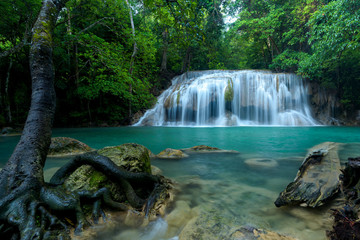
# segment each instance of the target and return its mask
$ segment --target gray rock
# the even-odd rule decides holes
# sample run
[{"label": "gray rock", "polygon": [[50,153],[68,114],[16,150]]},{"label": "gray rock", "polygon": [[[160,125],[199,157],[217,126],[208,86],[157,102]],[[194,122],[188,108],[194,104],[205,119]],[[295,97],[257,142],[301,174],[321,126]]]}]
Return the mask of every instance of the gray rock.
[{"label": "gray rock", "polygon": [[338,156],[339,143],[330,142],[326,142],[316,146],[309,150],[309,153],[303,162],[294,181],[289,184],[284,191],[279,194],[279,196],[274,204],[278,207],[286,205],[296,205],[314,207],[321,206],[338,193],[340,184],[339,179],[339,175],[341,174],[340,167],[340,160]]},{"label": "gray rock", "polygon": [[88,145],[77,140],[72,138],[64,137],[53,137],[55,138],[51,138],[51,142],[48,153],[48,156],[55,157],[65,156],[82,154],[86,152],[92,151],[93,149],[88,146]]}]

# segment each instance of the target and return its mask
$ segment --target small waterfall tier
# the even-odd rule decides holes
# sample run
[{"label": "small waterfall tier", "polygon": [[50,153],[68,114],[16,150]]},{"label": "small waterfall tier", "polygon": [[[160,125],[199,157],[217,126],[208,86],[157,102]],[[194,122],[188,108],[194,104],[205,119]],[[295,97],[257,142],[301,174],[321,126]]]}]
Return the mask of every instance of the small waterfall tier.
[{"label": "small waterfall tier", "polygon": [[235,71],[212,70],[210,71],[204,71],[188,72],[176,77],[172,81],[172,86],[160,95],[157,103],[153,109],[148,110],[135,126],[149,125],[154,126],[232,126],[265,125],[302,126],[317,125],[317,121],[313,119],[308,102],[308,96],[306,83],[302,78],[294,74],[277,74],[266,71],[257,71],[253,70]]}]

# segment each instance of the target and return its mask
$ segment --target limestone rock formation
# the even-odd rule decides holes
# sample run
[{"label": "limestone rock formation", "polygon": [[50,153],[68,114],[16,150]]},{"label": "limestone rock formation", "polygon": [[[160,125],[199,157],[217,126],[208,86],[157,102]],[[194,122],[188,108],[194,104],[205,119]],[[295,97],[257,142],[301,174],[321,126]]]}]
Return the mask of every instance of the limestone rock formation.
[{"label": "limestone rock formation", "polygon": [[279,196],[275,202],[276,207],[287,205],[295,205],[299,204],[302,206],[317,207],[322,205],[338,193],[340,184],[339,179],[339,175],[341,174],[340,167],[340,160],[338,156],[338,149],[340,145],[339,143],[329,142],[325,142],[314,147],[309,150],[309,153],[304,160],[300,168],[294,181],[289,184],[284,191],[279,194]]}]

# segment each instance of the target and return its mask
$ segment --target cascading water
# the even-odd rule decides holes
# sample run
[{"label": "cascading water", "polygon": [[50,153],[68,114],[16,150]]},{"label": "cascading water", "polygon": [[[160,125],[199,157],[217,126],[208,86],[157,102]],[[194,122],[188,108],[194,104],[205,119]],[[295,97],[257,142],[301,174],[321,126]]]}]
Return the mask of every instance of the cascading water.
[{"label": "cascading water", "polygon": [[307,88],[302,78],[294,74],[275,74],[268,71],[257,71],[253,70],[235,71],[212,70],[208,71],[189,72],[176,77],[172,81],[172,86],[161,94],[156,105],[153,109],[147,111],[135,126],[147,125],[158,126],[233,126],[256,125],[286,125],[290,126],[309,125],[317,125],[317,121],[313,119],[308,102]]}]

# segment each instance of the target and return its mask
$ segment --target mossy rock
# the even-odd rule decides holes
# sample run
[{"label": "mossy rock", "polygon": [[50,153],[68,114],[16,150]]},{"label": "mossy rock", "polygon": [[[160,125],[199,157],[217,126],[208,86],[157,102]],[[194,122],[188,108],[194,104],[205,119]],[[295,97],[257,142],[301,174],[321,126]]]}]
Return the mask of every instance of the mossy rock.
[{"label": "mossy rock", "polygon": [[231,102],[233,100],[234,96],[233,82],[232,79],[229,79],[228,82],[228,84],[226,88],[225,89],[225,101],[227,102]]},{"label": "mossy rock", "polygon": [[84,143],[81,142],[75,139],[66,137],[53,137],[55,138],[51,138],[51,142],[48,153],[48,156],[53,156],[53,157],[57,156],[61,156],[74,155],[80,154],[94,150]]},{"label": "mossy rock", "polygon": [[[106,147],[97,151],[100,154],[108,157],[116,164],[124,168],[129,171],[134,172],[146,172],[151,174],[151,167],[149,154],[150,152],[147,148],[141,145],[132,143],[127,143],[119,146],[111,147]],[[91,166],[80,166],[65,182],[65,186],[71,191],[84,190],[95,191],[103,187],[107,187],[110,191],[114,200],[120,202],[124,201],[125,199],[119,186],[115,184],[111,181],[103,174],[97,171]]]},{"label": "mossy rock", "polygon": [[141,145],[133,143],[127,143],[119,146],[111,147],[106,147],[97,151],[101,155],[108,157],[118,165],[121,166],[127,170],[133,172],[146,172],[151,174],[151,170],[150,157],[151,151],[145,147]]},{"label": "mossy rock", "polygon": [[180,150],[168,148],[159,153],[156,157],[161,158],[178,159],[187,157],[189,156]]}]

